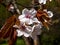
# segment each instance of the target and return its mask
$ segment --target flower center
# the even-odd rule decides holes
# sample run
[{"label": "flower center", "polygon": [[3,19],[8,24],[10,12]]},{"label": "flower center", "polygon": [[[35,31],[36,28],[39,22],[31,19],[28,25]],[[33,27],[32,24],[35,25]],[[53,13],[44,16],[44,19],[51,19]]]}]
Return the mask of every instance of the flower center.
[{"label": "flower center", "polygon": [[31,15],[26,15],[26,18],[31,18]]}]

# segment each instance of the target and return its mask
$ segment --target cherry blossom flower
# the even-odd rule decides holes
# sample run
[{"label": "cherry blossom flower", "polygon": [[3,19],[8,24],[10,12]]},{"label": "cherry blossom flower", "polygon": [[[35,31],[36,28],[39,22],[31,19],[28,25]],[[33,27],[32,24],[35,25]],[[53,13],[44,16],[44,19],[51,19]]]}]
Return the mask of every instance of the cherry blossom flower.
[{"label": "cherry blossom flower", "polygon": [[37,13],[36,10],[33,9],[29,10],[25,8],[25,9],[22,10],[22,16],[21,14],[18,18],[23,24],[24,22],[28,24],[32,24],[33,23],[33,19],[35,18],[33,18],[36,14]]},{"label": "cherry blossom flower", "polygon": [[[46,4],[47,0],[39,0],[39,3],[42,4]],[[53,0],[48,0],[51,2]]]},{"label": "cherry blossom flower", "polygon": [[[41,31],[42,26],[41,22],[39,22],[37,18],[33,17],[36,15],[36,10],[33,9],[29,10],[25,8],[24,10],[23,8],[22,15],[21,15],[17,18],[19,19],[21,23],[20,24],[22,25],[18,26],[19,25],[15,25],[12,27],[18,28],[17,31],[18,34],[16,35],[19,36],[32,37],[34,40],[36,36],[41,34],[42,30]],[[25,26],[24,30],[23,30],[19,27],[21,26]],[[32,17],[27,18],[26,16],[27,14],[31,16]],[[26,24],[27,24],[27,25],[26,26]]]}]

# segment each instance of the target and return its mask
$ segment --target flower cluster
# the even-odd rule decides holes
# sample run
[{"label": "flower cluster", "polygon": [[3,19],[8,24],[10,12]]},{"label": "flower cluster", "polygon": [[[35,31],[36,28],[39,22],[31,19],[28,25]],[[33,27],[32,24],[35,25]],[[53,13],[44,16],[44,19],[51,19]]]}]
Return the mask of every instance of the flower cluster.
[{"label": "flower cluster", "polygon": [[[23,9],[23,11],[22,11],[22,15],[21,15],[18,18],[20,22],[20,26],[17,25],[15,25],[13,27],[19,28],[17,29],[17,33],[18,33],[17,36],[22,36],[22,35],[26,37],[32,37],[34,39],[36,36],[41,34],[41,28],[42,28],[42,25],[40,21],[38,21],[38,19],[36,17],[34,17],[36,15],[37,12],[36,11],[35,9],[31,9],[31,10],[29,10],[25,8],[25,9]],[[26,17],[27,15],[31,17],[28,17],[28,18]],[[21,26],[23,29],[20,28]],[[24,26],[22,27],[22,26]],[[23,27],[24,27],[24,28]],[[24,29],[24,30],[23,30]]]},{"label": "flower cluster", "polygon": [[[38,20],[35,16],[36,16],[37,12],[34,8],[32,8],[29,10],[26,8],[22,10],[22,16],[21,14],[18,18],[20,22],[20,25],[14,25],[13,27],[17,28],[16,32],[17,30],[17,36],[19,36],[32,37],[34,40],[36,37],[36,36],[41,34],[42,30],[41,31],[42,25],[43,24],[39,21]],[[47,12],[47,13],[50,18],[54,15],[53,14],[51,11],[47,11],[47,9],[42,10],[46,12]],[[47,0],[39,0],[39,3],[42,4],[46,4]],[[14,7],[11,5],[9,10],[12,10],[13,12]],[[17,10],[18,12],[20,11],[18,10]],[[53,0],[48,0],[51,1]],[[19,12],[19,14],[20,14],[20,13]]]}]

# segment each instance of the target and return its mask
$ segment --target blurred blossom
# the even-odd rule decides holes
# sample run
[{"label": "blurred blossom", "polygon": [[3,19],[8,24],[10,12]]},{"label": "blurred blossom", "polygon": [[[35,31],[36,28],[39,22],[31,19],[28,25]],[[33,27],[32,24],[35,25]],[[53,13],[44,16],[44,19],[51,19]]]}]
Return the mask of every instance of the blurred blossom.
[{"label": "blurred blossom", "polygon": [[[46,4],[47,0],[39,0],[39,3],[42,4]],[[51,2],[53,0],[48,0]]]},{"label": "blurred blossom", "polygon": [[[22,24],[20,26],[16,25],[15,25],[12,27],[18,28],[17,31],[18,34],[16,35],[19,36],[32,37],[34,40],[36,36],[41,34],[42,30],[41,32],[42,25],[40,21],[38,21],[38,19],[34,17],[36,14],[36,10],[33,9],[33,8],[30,10],[29,10],[25,8],[25,9],[22,10],[22,15],[21,15],[17,18],[19,19],[21,23],[19,24]],[[25,26],[24,30],[23,30],[19,27],[22,25]],[[31,18],[26,18],[26,16],[27,14],[31,16]],[[33,16],[33,17],[32,18],[32,16]],[[26,24],[27,24],[27,25],[26,26]]]}]

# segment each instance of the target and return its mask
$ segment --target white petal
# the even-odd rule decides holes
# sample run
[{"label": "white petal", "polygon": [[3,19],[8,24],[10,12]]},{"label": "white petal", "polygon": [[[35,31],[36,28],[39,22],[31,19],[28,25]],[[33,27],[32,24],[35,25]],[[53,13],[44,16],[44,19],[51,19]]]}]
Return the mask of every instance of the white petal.
[{"label": "white petal", "polygon": [[43,4],[43,0],[39,0],[40,5],[42,2]]},{"label": "white petal", "polygon": [[30,32],[31,34],[32,28],[31,26],[27,26],[26,29],[26,30],[29,34]]},{"label": "white petal", "polygon": [[41,3],[46,4],[46,1],[48,0],[39,0],[39,3],[41,4],[43,4]]},{"label": "white petal", "polygon": [[33,20],[31,18],[28,24],[30,24],[28,25],[33,24]]},{"label": "white petal", "polygon": [[35,24],[32,28],[32,32],[33,32],[36,25]]},{"label": "white petal", "polygon": [[35,16],[37,12],[36,10],[32,8],[29,12],[30,12],[32,16]]},{"label": "white petal", "polygon": [[48,15],[50,18],[53,17],[53,13],[50,11],[46,12],[48,13]]},{"label": "white petal", "polygon": [[26,26],[25,24],[26,29],[25,32],[29,34],[32,32],[32,27],[30,26]]},{"label": "white petal", "polygon": [[28,19],[26,18],[21,19],[20,21],[25,23]]},{"label": "white petal", "polygon": [[[32,19],[28,19],[28,17],[25,23],[30,24],[28,25],[33,24],[33,20]],[[25,20],[25,19],[24,18],[24,20]]]},{"label": "white petal", "polygon": [[41,23],[40,20],[39,22],[37,18],[33,18],[33,22],[40,23]]},{"label": "white petal", "polygon": [[24,32],[24,36],[27,37],[31,36],[30,35],[30,34]]},{"label": "white petal", "polygon": [[47,4],[46,3],[47,0],[44,0],[43,3],[43,4]]},{"label": "white petal", "polygon": [[26,8],[22,10],[22,14],[26,14],[25,15],[30,12],[29,11],[27,8]]},{"label": "white petal", "polygon": [[16,25],[12,25],[14,26],[13,27],[18,28],[20,27]]},{"label": "white petal", "polygon": [[17,29],[16,32],[17,30],[17,35],[18,37],[23,35],[23,31]]}]

